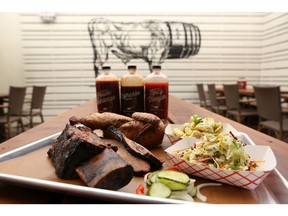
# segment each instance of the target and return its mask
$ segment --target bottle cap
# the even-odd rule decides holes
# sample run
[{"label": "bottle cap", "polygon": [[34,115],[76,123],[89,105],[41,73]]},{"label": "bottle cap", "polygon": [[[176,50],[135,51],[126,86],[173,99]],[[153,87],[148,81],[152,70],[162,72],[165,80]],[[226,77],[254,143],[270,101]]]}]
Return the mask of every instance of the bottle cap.
[{"label": "bottle cap", "polygon": [[130,65],[129,64],[128,69],[136,69],[137,68],[136,65]]},{"label": "bottle cap", "polygon": [[155,69],[161,69],[161,65],[153,65],[152,68]]},{"label": "bottle cap", "polygon": [[112,68],[109,66],[104,66],[103,65],[102,70],[110,70]]}]

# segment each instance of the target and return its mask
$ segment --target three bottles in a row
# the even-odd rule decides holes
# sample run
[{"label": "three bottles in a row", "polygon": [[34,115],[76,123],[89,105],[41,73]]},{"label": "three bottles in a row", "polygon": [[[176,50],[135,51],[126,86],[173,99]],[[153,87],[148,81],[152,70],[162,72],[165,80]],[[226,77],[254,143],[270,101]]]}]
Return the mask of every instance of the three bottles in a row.
[{"label": "three bottles in a row", "polygon": [[112,112],[130,116],[135,112],[146,112],[154,114],[163,119],[167,119],[168,113],[168,77],[161,72],[161,66],[153,66],[153,72],[145,78],[137,73],[137,66],[132,65],[128,67],[128,73],[122,76],[120,80],[117,76],[112,73],[110,66],[102,67],[102,72],[96,79],[96,91],[98,112]]}]

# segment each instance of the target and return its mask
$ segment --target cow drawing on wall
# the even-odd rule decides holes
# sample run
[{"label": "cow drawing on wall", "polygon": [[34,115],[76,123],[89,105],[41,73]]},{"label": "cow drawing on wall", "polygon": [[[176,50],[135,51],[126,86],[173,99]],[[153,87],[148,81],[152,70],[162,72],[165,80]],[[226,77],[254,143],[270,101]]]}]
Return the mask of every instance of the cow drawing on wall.
[{"label": "cow drawing on wall", "polygon": [[88,29],[94,53],[94,64],[95,76],[98,76],[99,69],[109,58],[109,53],[111,52],[120,59],[125,65],[132,59],[142,59],[148,63],[151,72],[153,64],[161,65],[165,59],[171,59],[186,58],[198,54],[201,44],[201,36],[199,28],[191,23],[179,22],[166,22],[153,20],[140,22],[117,22],[99,18],[94,18],[88,24]]}]

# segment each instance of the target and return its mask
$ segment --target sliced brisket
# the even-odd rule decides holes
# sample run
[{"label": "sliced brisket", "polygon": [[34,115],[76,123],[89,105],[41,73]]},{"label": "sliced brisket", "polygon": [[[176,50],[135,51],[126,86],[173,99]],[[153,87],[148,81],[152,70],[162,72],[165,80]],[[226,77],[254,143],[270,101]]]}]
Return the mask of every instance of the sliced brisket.
[{"label": "sliced brisket", "polygon": [[133,177],[133,170],[132,166],[120,157],[119,154],[110,148],[107,148],[99,154],[95,156],[87,162],[77,167],[76,171],[81,179],[87,186],[105,189],[113,190],[117,190],[123,187],[129,183]]},{"label": "sliced brisket", "polygon": [[76,178],[77,176],[75,169],[79,164],[102,152],[106,147],[106,146],[103,142],[90,128],[84,127],[77,128],[76,126],[69,125],[67,124],[65,128],[59,136],[54,142],[50,148],[47,153],[50,158],[52,163],[56,170],[56,175],[61,178],[66,179]]},{"label": "sliced brisket", "polygon": [[128,152],[137,157],[147,161],[150,165],[151,166],[151,170],[157,170],[161,168],[163,163],[163,162],[158,159],[154,154],[147,149],[141,145],[129,139],[117,128],[113,126],[109,126],[106,130],[103,130],[104,134],[104,137],[108,137],[117,140],[124,145]]},{"label": "sliced brisket", "polygon": [[143,176],[147,173],[150,172],[151,168],[150,163],[145,160],[141,158],[137,157],[133,155],[127,150],[123,144],[116,140],[110,139],[103,139],[103,142],[108,144],[112,143],[114,145],[112,146],[117,146],[118,149],[117,152],[122,158],[124,160],[129,163],[133,168],[135,177],[136,176]]}]

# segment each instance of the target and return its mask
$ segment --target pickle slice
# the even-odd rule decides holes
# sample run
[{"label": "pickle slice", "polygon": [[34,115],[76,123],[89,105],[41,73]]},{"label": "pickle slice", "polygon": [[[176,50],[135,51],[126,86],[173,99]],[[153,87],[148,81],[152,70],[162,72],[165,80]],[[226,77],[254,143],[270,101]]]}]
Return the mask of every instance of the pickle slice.
[{"label": "pickle slice", "polygon": [[187,174],[175,171],[170,170],[166,170],[164,171],[160,171],[158,174],[158,181],[163,183],[167,185],[171,190],[185,190],[189,184],[190,180],[189,176]]}]

